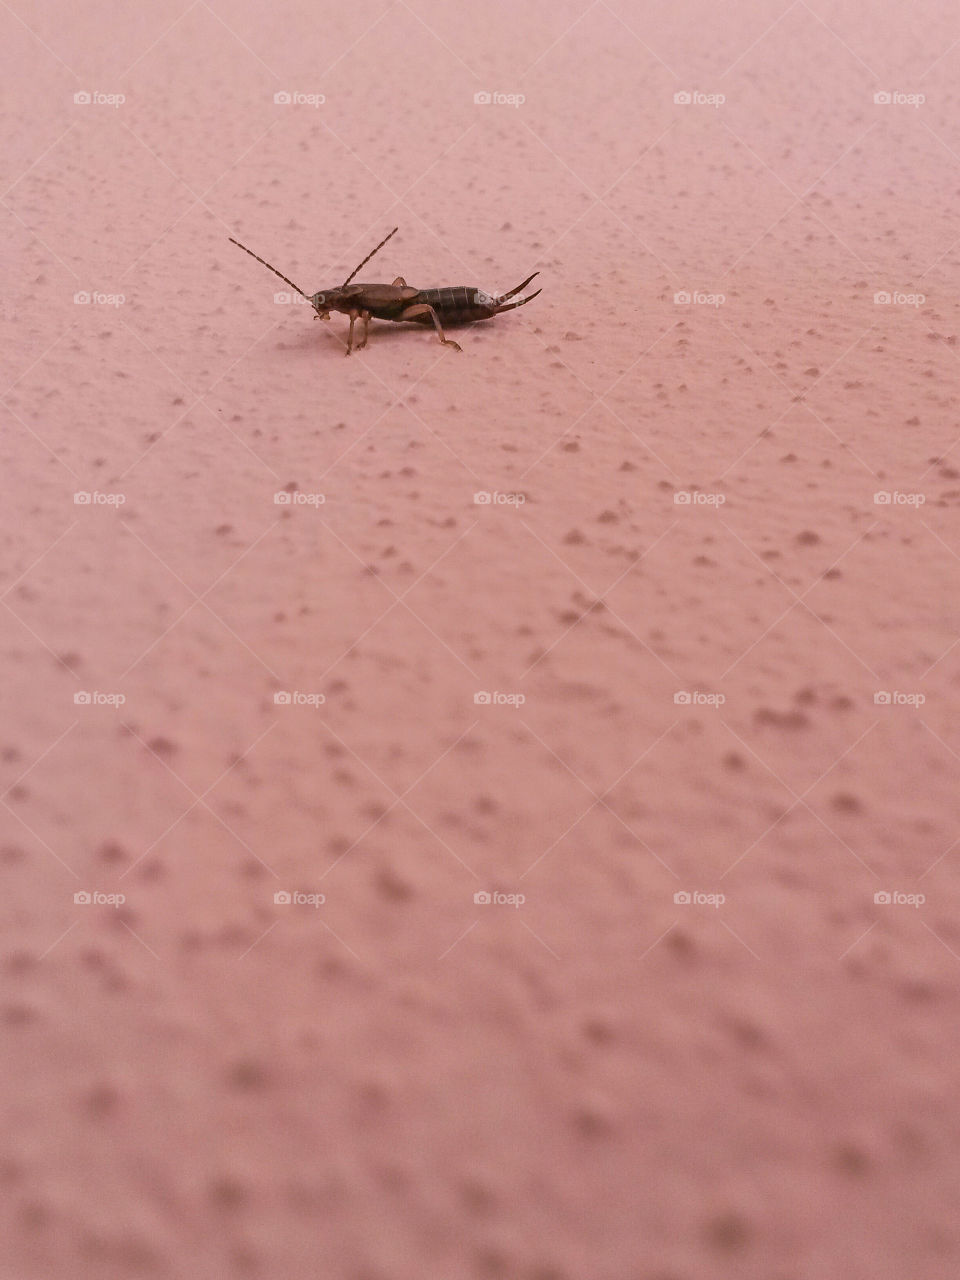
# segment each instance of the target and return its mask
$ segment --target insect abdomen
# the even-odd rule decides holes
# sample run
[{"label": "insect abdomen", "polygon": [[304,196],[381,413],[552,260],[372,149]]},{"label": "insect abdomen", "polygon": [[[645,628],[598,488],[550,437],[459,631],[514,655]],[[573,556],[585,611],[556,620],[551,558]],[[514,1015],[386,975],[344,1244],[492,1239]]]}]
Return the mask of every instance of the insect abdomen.
[{"label": "insect abdomen", "polygon": [[430,289],[420,289],[417,301],[429,304],[439,313],[464,310],[474,305],[477,289],[463,286]]},{"label": "insect abdomen", "polygon": [[[488,318],[495,313],[495,308],[489,305],[490,301],[484,293],[475,287],[458,286],[430,289],[420,289],[416,302],[431,305],[441,321],[464,321]],[[429,317],[423,318],[430,324]]]}]

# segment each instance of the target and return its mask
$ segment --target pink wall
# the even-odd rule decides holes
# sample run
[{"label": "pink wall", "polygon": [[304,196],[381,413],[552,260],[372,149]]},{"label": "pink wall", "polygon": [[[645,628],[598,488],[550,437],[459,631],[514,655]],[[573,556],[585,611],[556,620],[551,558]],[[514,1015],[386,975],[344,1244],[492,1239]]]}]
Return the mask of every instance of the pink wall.
[{"label": "pink wall", "polygon": [[[0,806],[4,1277],[394,1280],[940,1280],[957,1272],[955,1064],[960,1047],[957,853],[960,828],[960,458],[956,384],[960,26],[946,3],[643,4],[437,0],[57,6],[14,0],[0,11],[3,63],[0,638]],[[360,278],[505,291],[536,270],[544,293],[524,309],[456,332],[460,355],[423,329],[374,321],[368,347],[344,360],[345,316],[315,324],[308,307],[273,300],[286,287],[228,242],[237,238],[310,292],[337,284],[393,225],[401,228]]]}]

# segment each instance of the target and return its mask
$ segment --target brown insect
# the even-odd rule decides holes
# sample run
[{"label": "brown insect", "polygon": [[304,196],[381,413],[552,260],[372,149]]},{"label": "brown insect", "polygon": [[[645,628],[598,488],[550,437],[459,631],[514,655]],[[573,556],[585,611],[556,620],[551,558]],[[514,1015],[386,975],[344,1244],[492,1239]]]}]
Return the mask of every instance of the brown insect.
[{"label": "brown insect", "polygon": [[278,270],[231,236],[231,241],[273,272],[312,305],[320,318],[328,320],[331,310],[350,315],[350,327],[345,355],[349,355],[353,348],[354,328],[358,318],[363,324],[362,336],[357,345],[358,350],[366,346],[370,318],[401,322],[432,323],[442,344],[461,350],[459,344],[445,337],[441,321],[452,325],[487,319],[525,304],[540,294],[540,290],[511,302],[540,272],[534,273],[509,292],[499,296],[489,295],[476,288],[466,286],[419,289],[409,286],[401,276],[390,283],[350,283],[362,267],[382,248],[399,228],[394,228],[358,266],[339,287],[308,295]]}]

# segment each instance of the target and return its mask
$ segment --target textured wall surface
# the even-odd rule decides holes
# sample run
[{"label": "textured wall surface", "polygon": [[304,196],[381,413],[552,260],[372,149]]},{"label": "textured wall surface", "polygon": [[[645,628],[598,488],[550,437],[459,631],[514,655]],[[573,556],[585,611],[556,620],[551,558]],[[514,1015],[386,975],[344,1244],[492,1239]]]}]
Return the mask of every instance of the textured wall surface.
[{"label": "textured wall surface", "polygon": [[[960,420],[957,394],[960,17],[950,4],[565,0],[302,0],[62,4],[13,0],[1,7],[0,570],[0,1058],[5,1119],[0,1168],[3,1280],[941,1280],[958,1272],[956,1067],[960,1045]],[[346,317],[321,323],[227,238],[245,243],[310,293],[337,284],[395,224],[401,228],[360,279],[507,290],[538,269],[541,297],[506,317],[456,330],[460,355],[422,328],[373,322],[369,345],[345,360]]]}]

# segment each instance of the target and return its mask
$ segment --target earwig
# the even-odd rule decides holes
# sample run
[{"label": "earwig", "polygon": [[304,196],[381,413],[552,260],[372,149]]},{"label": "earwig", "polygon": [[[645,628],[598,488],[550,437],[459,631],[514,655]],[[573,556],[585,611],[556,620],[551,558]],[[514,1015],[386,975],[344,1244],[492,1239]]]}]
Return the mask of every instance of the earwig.
[{"label": "earwig", "polygon": [[473,287],[445,287],[421,290],[408,285],[402,277],[398,277],[390,284],[350,284],[356,275],[397,231],[396,226],[361,262],[339,287],[309,295],[274,267],[231,236],[231,241],[275,274],[311,304],[320,318],[328,319],[331,311],[342,312],[351,318],[345,355],[353,351],[355,323],[360,318],[363,328],[356,350],[367,346],[369,320],[373,318],[398,322],[432,323],[442,344],[461,352],[460,345],[445,336],[441,321],[451,324],[464,324],[489,318],[524,305],[540,294],[541,288],[526,296],[516,297],[540,272],[535,272],[515,288],[500,296],[493,296]]}]

